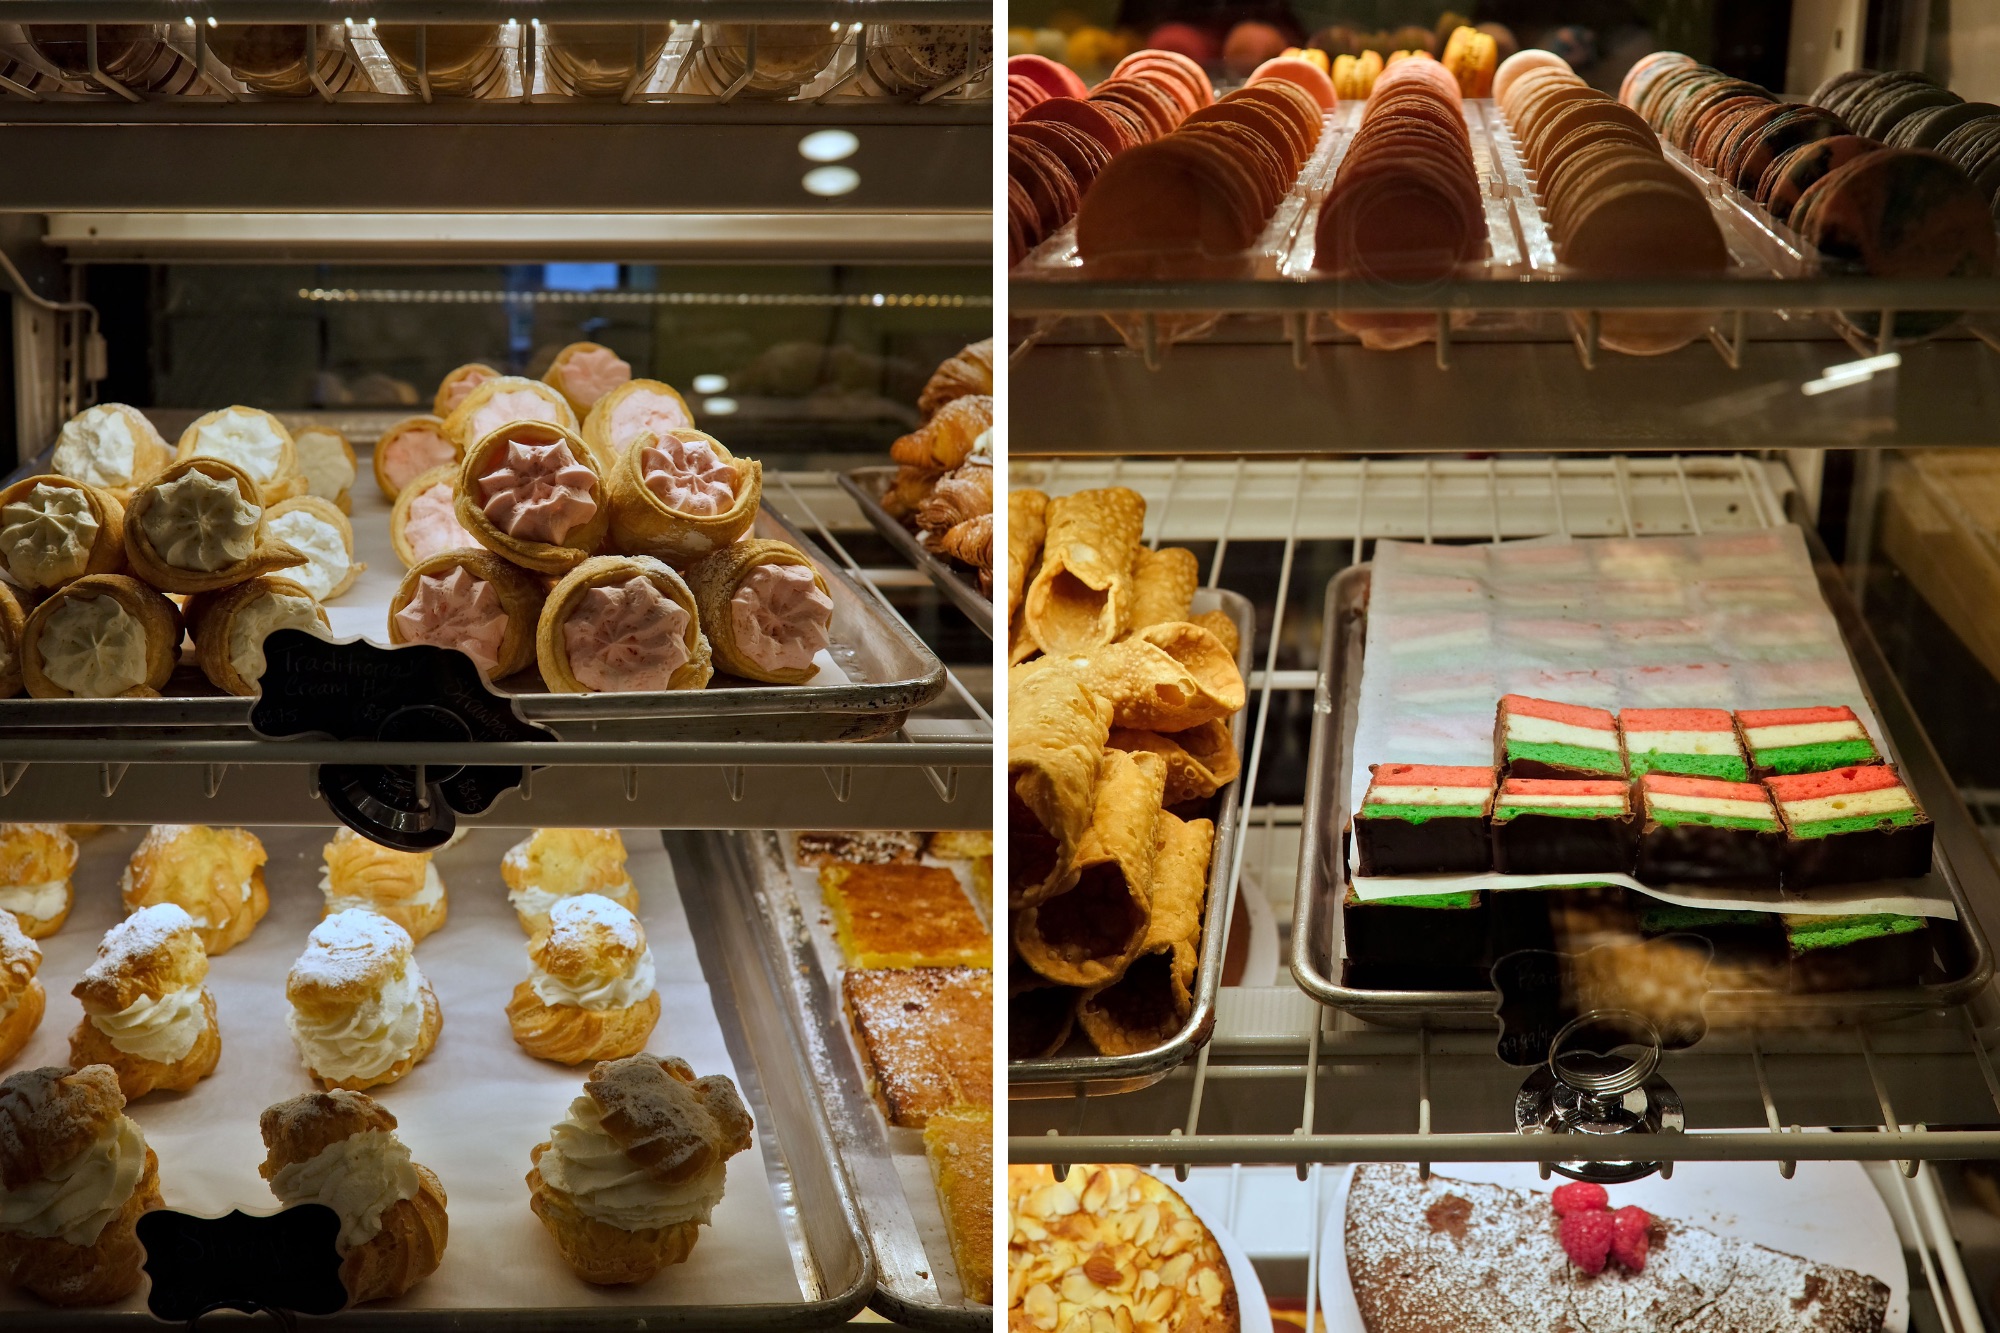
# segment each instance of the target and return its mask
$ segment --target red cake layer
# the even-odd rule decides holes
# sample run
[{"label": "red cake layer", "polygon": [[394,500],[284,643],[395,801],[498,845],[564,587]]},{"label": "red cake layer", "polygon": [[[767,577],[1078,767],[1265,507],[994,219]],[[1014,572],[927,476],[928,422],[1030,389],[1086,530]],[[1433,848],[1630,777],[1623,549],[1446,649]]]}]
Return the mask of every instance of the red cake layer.
[{"label": "red cake layer", "polygon": [[1727,710],[1694,708],[1680,709],[1642,709],[1626,708],[1619,713],[1621,722],[1627,732],[1729,732],[1734,729],[1731,715]]},{"label": "red cake layer", "polygon": [[1450,787],[1491,786],[1495,779],[1495,769],[1491,767],[1422,765],[1418,764],[1388,763],[1370,766],[1373,783],[1378,786],[1439,786]]},{"label": "red cake layer", "polygon": [[1651,792],[1717,799],[1767,801],[1768,795],[1759,784],[1731,782],[1722,780],[1657,773],[1648,773],[1641,778],[1644,789]]},{"label": "red cake layer", "polygon": [[1764,780],[1778,800],[1790,802],[1899,787],[1903,782],[1893,769],[1886,765],[1858,765],[1816,773],[1774,776]]},{"label": "red cake layer", "polygon": [[1504,790],[1507,794],[1556,796],[1571,795],[1624,795],[1627,791],[1627,783],[1617,779],[1606,780],[1596,779],[1586,780],[1511,778],[1505,780]]},{"label": "red cake layer", "polygon": [[1765,710],[1742,710],[1735,715],[1745,727],[1760,727],[1858,720],[1852,710],[1844,706]]},{"label": "red cake layer", "polygon": [[1613,715],[1606,710],[1551,701],[1513,694],[1509,694],[1502,697],[1501,704],[1509,713],[1545,719],[1582,727],[1608,731],[1615,730]]}]

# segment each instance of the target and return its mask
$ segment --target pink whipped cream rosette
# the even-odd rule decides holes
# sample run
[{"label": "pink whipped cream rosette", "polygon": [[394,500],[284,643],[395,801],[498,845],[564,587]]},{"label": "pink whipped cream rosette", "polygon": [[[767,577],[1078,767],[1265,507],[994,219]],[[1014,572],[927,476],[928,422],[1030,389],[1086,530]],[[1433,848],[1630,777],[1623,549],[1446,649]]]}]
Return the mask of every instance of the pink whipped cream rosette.
[{"label": "pink whipped cream rosette", "polygon": [[518,421],[540,421],[574,432],[578,427],[577,417],[560,391],[540,381],[514,376],[501,376],[481,382],[444,419],[443,435],[463,453],[502,425]]},{"label": "pink whipped cream rosette", "polygon": [[608,474],[625,451],[644,437],[656,437],[672,430],[694,428],[697,423],[685,398],[672,386],[656,379],[634,378],[608,392],[591,406],[580,430],[586,442],[598,453],[599,461]]},{"label": "pink whipped cream rosette", "polygon": [[448,550],[419,563],[407,572],[389,602],[388,627],[391,644],[426,643],[465,651],[488,680],[501,680],[534,663],[536,628],[544,606],[543,583],[538,577],[481,548]]},{"label": "pink whipped cream rosette", "polygon": [[467,548],[480,549],[480,543],[457,521],[456,496],[460,464],[455,461],[428,470],[411,480],[398,494],[390,515],[390,535],[393,549],[406,567],[415,566],[444,551]]},{"label": "pink whipped cream rosette", "polygon": [[448,417],[480,385],[487,381],[501,377],[501,372],[483,363],[467,363],[454,369],[443,378],[434,397],[432,412],[441,419]]},{"label": "pink whipped cream rosette", "polygon": [[461,463],[454,505],[458,521],[481,545],[515,563],[544,574],[563,575],[605,547],[610,519],[607,490],[592,453],[572,430],[549,423],[517,420],[492,431],[471,447]]},{"label": "pink whipped cream rosette", "polygon": [[833,603],[824,578],[806,555],[785,542],[752,538],[728,546],[688,568],[687,575],[719,668],[746,679],[775,684],[803,684],[816,673],[815,654],[829,645]]},{"label": "pink whipped cream rosette", "polygon": [[752,529],[761,499],[761,463],[733,456],[718,440],[689,426],[640,437],[619,458],[610,478],[611,539],[616,548],[629,554],[646,554],[682,569],[738,540]]},{"label": "pink whipped cream rosette", "polygon": [[613,350],[593,342],[576,342],[563,347],[542,377],[543,381],[560,391],[579,419],[583,419],[598,401],[632,379],[632,367]]},{"label": "pink whipped cream rosette", "polygon": [[713,675],[710,639],[704,634],[695,596],[681,576],[662,561],[643,556],[600,556],[585,561],[556,584],[543,607],[536,633],[536,657],[549,690],[569,693],[702,689]]},{"label": "pink whipped cream rosette", "polygon": [[419,476],[437,467],[457,464],[461,451],[444,435],[442,418],[428,413],[407,418],[391,426],[379,436],[372,452],[372,465],[375,478],[384,498],[394,503],[404,487]]}]

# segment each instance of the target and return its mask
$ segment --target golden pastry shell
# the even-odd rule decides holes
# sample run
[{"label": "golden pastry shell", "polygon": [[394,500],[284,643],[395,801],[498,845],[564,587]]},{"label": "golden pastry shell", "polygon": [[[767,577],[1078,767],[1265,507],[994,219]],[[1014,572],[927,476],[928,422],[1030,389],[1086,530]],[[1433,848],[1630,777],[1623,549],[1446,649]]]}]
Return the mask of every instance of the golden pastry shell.
[{"label": "golden pastry shell", "polygon": [[536,632],[536,655],[545,684],[554,693],[591,693],[576,676],[570,663],[563,627],[589,589],[642,576],[669,599],[688,612],[688,622],[683,639],[689,658],[669,677],[669,690],[702,689],[713,676],[711,645],[702,628],[700,612],[691,590],[681,576],[664,562],[641,556],[600,556],[584,561],[557,583],[543,606]]},{"label": "golden pastry shell", "polygon": [[[203,457],[177,461],[136,492],[125,513],[124,536],[127,558],[134,573],[163,592],[190,594],[225,587],[254,576],[307,563],[305,556],[288,545],[267,539],[257,486],[245,472],[219,459]],[[186,570],[168,564],[157,553],[144,529],[144,518],[155,501],[160,487],[196,470],[214,479],[234,483],[240,496],[261,508],[252,551],[235,564],[211,571]]]},{"label": "golden pastry shell", "polygon": [[417,595],[423,575],[439,577],[459,567],[495,588],[509,619],[490,679],[498,681],[527,668],[536,659],[536,628],[545,603],[544,584],[539,577],[482,548],[460,548],[436,554],[408,569],[392,596],[388,608],[388,634],[392,644],[407,643],[396,617]]},{"label": "golden pastry shell", "polygon": [[253,696],[259,692],[259,683],[244,678],[235,666],[229,651],[229,623],[244,606],[266,595],[292,595],[309,601],[322,628],[331,629],[324,609],[303,586],[281,576],[258,576],[216,591],[194,595],[187,601],[184,612],[199,664],[205,676],[215,686],[237,696]]},{"label": "golden pastry shell", "polygon": [[44,674],[38,649],[40,632],[57,609],[72,598],[89,599],[107,595],[142,623],[147,637],[147,678],[127,692],[127,697],[155,697],[171,675],[178,660],[182,623],[179,610],[160,592],[137,579],[125,575],[103,574],[86,576],[56,589],[28,615],[21,633],[20,669],[29,694],[37,698],[70,698],[74,695]]},{"label": "golden pastry shell", "polygon": [[282,501],[267,508],[263,519],[267,526],[274,519],[290,512],[301,511],[309,513],[334,527],[341,537],[348,563],[346,574],[318,601],[330,601],[348,591],[367,565],[355,559],[355,542],[352,524],[347,514],[333,502],[321,497],[306,495]]},{"label": "golden pastry shell", "polygon": [[[371,461],[374,478],[384,498],[393,504],[399,497],[399,492],[389,479],[386,468],[387,451],[383,447],[385,442],[410,429],[421,426],[429,429],[441,439],[445,439],[442,418],[434,414],[420,414],[403,419],[391,426],[378,437],[371,453]],[[454,452],[462,457],[462,449],[454,445]]]},{"label": "golden pastry shell", "polygon": [[724,670],[746,679],[779,684],[800,684],[812,678],[818,666],[771,671],[763,669],[737,651],[731,620],[731,599],[751,570],[766,565],[800,565],[812,571],[816,587],[825,595],[831,596],[826,580],[813,560],[795,547],[782,541],[754,538],[732,544],[694,564],[685,573],[700,608],[702,623],[709,631],[716,662]]},{"label": "golden pastry shell", "polygon": [[[571,429],[540,422],[517,421],[501,426],[468,448],[461,462],[455,493],[455,512],[460,524],[488,549],[517,564],[550,575],[562,576],[602,549],[608,535],[610,519],[609,490],[594,455]],[[565,444],[574,461],[592,473],[595,510],[590,519],[570,530],[560,544],[516,538],[499,530],[476,500],[480,477],[506,448],[515,442],[540,445]]]},{"label": "golden pastry shell", "polygon": [[0,507],[16,502],[29,494],[38,485],[81,491],[86,498],[91,515],[98,525],[98,534],[91,547],[83,574],[120,573],[125,567],[124,505],[111,490],[97,487],[50,472],[24,478],[0,490]]},{"label": "golden pastry shell", "polygon": [[299,464],[294,437],[281,420],[269,412],[240,405],[234,405],[204,414],[189,425],[180,436],[175,449],[175,463],[184,462],[195,457],[194,451],[201,427],[230,414],[245,414],[262,419],[276,434],[281,442],[280,460],[271,480],[254,488],[265,505],[306,493],[307,482]]}]

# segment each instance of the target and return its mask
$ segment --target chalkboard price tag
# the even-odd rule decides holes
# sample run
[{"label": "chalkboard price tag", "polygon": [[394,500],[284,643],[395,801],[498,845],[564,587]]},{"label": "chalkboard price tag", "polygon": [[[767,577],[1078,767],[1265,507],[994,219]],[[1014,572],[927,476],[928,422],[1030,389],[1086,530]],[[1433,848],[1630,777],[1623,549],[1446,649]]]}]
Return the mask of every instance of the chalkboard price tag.
[{"label": "chalkboard price tag", "polygon": [[322,1316],[337,1313],[349,1303],[340,1274],[342,1259],[338,1249],[339,1215],[327,1205],[308,1202],[262,1217],[235,1211],[218,1218],[204,1218],[170,1210],[153,1210],[140,1217],[135,1232],[145,1251],[144,1268],[151,1279],[148,1307],[159,1319],[183,1323],[213,1309],[270,1310]]},{"label": "chalkboard price tag", "polygon": [[1591,1011],[1623,1011],[1640,1015],[1658,1029],[1663,1050],[1691,1047],[1706,1034],[1705,1002],[1713,946],[1707,940],[1688,934],[1673,934],[1631,944],[1603,945],[1577,954],[1530,948],[1508,954],[1496,961],[1491,974],[1500,997],[1495,1009],[1500,1029],[1495,1053],[1506,1063],[1520,1068],[1546,1062],[1555,1036],[1567,1023]]}]

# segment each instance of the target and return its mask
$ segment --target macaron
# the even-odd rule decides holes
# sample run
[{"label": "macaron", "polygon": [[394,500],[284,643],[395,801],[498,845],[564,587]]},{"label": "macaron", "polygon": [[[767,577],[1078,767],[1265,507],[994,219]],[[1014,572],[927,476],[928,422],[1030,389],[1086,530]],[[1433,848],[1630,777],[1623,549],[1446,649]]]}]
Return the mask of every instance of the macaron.
[{"label": "macaron", "polygon": [[1068,96],[1055,96],[1028,109],[1018,122],[1023,124],[1041,121],[1058,121],[1071,125],[1094,138],[1105,147],[1108,154],[1115,154],[1131,146],[1123,122],[1113,118],[1103,105]]},{"label": "macaron", "polygon": [[[1622,78],[1618,95],[1618,101],[1637,109],[1637,99],[1651,81],[1672,70],[1693,67],[1697,62],[1685,54],[1671,51],[1659,51],[1640,57],[1628,70]],[[1496,76],[1496,97],[1500,96],[1497,86],[1501,80]]]},{"label": "macaron", "polygon": [[1082,199],[1075,180],[1058,156],[1048,148],[1010,130],[1007,145],[1008,177],[1022,186],[1035,206],[1039,237],[1048,235],[1067,223],[1075,214]]},{"label": "macaron", "polygon": [[1092,182],[1110,160],[1111,155],[1098,140],[1071,125],[1058,121],[1035,121],[1011,127],[1008,136],[1030,140],[1055,153],[1076,183],[1080,193],[1086,194]]},{"label": "macaron", "polygon": [[1010,78],[1018,74],[1031,80],[1043,88],[1051,97],[1071,97],[1081,99],[1086,95],[1087,88],[1080,76],[1066,66],[1039,54],[1026,53],[1009,56],[1007,68]]},{"label": "macaron", "polygon": [[1825,137],[1798,145],[1775,158],[1760,178],[1753,197],[1779,222],[1787,222],[1793,209],[1809,189],[1829,173],[1859,157],[1881,150],[1882,146],[1871,139],[1850,134]]},{"label": "macaron", "polygon": [[1750,193],[1755,191],[1764,172],[1776,157],[1798,145],[1851,132],[1837,115],[1818,107],[1788,104],[1775,116],[1759,125],[1731,149],[1719,169],[1739,190]]},{"label": "macaron", "polygon": [[1120,77],[1105,81],[1092,90],[1090,100],[1094,102],[1115,102],[1132,110],[1145,125],[1148,139],[1157,139],[1171,133],[1187,114],[1176,97],[1151,81],[1129,77]]},{"label": "macaron", "polygon": [[1325,116],[1316,103],[1301,88],[1278,80],[1260,84],[1248,85],[1225,95],[1222,101],[1255,101],[1270,107],[1293,123],[1305,138],[1310,152],[1312,147],[1317,145],[1325,126]]},{"label": "macaron", "polygon": [[1338,102],[1330,75],[1311,62],[1298,57],[1281,56],[1265,62],[1254,71],[1247,82],[1252,85],[1268,81],[1278,81],[1297,86],[1311,96],[1323,111],[1332,111]]},{"label": "macaron", "polygon": [[1517,52],[1500,63],[1493,77],[1491,95],[1496,102],[1503,101],[1514,82],[1524,74],[1537,69],[1550,69],[1568,73],[1573,71],[1567,61],[1557,53],[1537,48],[1529,48]]},{"label": "macaron", "polygon": [[1188,109],[1193,110],[1214,101],[1213,85],[1202,65],[1182,52],[1148,47],[1123,58],[1113,67],[1112,78],[1144,68],[1162,72],[1173,71],[1193,95],[1194,104]]}]

